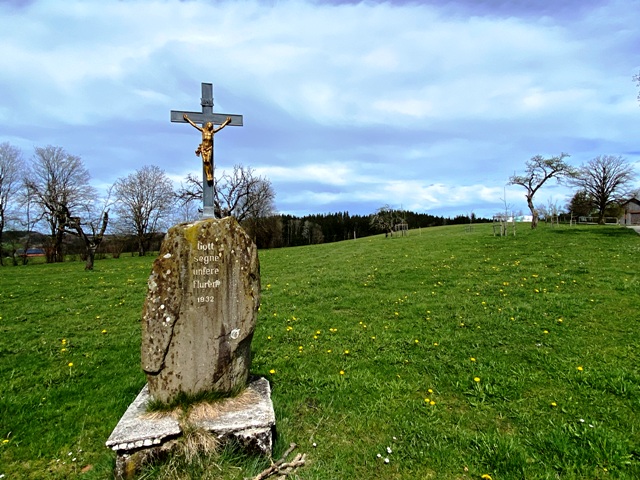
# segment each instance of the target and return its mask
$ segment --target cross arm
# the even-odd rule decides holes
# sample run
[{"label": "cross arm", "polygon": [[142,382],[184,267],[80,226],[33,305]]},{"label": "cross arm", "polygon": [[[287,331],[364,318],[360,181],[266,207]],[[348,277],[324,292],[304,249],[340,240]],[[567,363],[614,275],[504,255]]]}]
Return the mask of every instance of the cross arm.
[{"label": "cross arm", "polygon": [[212,113],[177,111],[171,110],[171,122],[182,123],[188,123],[182,116],[186,113],[193,122],[197,124],[204,124],[211,121],[214,125],[222,125],[229,116],[231,118],[231,122],[227,125],[234,126],[243,126],[243,115]]}]

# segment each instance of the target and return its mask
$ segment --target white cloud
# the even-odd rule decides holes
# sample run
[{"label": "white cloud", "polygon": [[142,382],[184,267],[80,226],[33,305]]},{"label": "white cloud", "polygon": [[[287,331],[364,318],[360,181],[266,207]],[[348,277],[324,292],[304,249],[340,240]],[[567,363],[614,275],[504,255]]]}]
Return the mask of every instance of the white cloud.
[{"label": "white cloud", "polygon": [[284,183],[316,183],[320,185],[331,185],[342,186],[354,183],[354,171],[348,166],[341,163],[329,163],[327,164],[308,164],[291,167],[283,167],[275,166],[256,168],[255,170],[258,175],[264,176],[275,182]]}]

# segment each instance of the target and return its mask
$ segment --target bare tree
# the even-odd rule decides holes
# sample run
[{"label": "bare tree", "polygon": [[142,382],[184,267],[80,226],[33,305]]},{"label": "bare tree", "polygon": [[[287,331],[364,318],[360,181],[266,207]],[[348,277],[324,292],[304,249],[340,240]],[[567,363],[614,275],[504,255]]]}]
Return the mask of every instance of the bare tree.
[{"label": "bare tree", "polygon": [[538,205],[537,209],[538,209],[540,217],[548,224],[550,223],[552,227],[554,224],[558,225],[559,223],[560,208],[558,206],[557,201],[553,201],[553,200],[549,198],[546,205]]},{"label": "bare tree", "polygon": [[564,177],[570,177],[574,175],[574,169],[563,160],[570,155],[562,153],[558,156],[549,158],[545,158],[540,155],[536,155],[526,162],[525,175],[512,175],[509,180],[510,184],[523,186],[526,190],[525,197],[532,216],[531,229],[537,228],[539,217],[539,213],[535,207],[533,201],[534,196],[546,181],[554,177],[559,181]]},{"label": "bare tree", "polygon": [[90,175],[80,157],[68,154],[63,148],[49,145],[45,147],[36,147],[32,166],[28,173],[25,183],[27,190],[33,197],[33,202],[39,206],[41,216],[49,226],[52,242],[51,248],[47,255],[47,261],[59,262],[63,261],[62,243],[65,231],[64,226],[70,212],[86,208],[92,201],[95,196],[95,189],[89,185]]},{"label": "bare tree", "polygon": [[[171,224],[177,224],[185,222],[191,222],[198,219],[201,211],[195,199],[185,201],[179,196],[179,192],[176,192],[175,196],[176,196],[170,220],[169,220]],[[183,188],[182,184],[181,188]]]},{"label": "bare tree", "polygon": [[163,170],[156,166],[147,165],[126,177],[117,180],[115,184],[115,208],[118,218],[118,224],[121,230],[134,234],[137,240],[139,256],[144,256],[146,251],[146,244],[153,234],[157,233],[162,226],[162,221],[170,215],[174,196],[172,183]]},{"label": "bare tree", "polygon": [[20,169],[23,168],[22,154],[18,148],[11,145],[6,141],[0,145],[0,265],[3,265],[3,259],[2,246],[3,234],[6,223],[10,205],[14,200],[15,195],[18,193],[20,185],[19,176]]},{"label": "bare tree", "polygon": [[28,257],[26,253],[31,246],[32,238],[35,228],[40,219],[41,215],[37,211],[34,215],[34,209],[39,210],[38,206],[33,204],[35,196],[29,187],[25,179],[23,178],[18,196],[18,201],[21,206],[12,219],[18,230],[25,230],[26,234],[18,241],[12,243],[12,248],[13,266],[17,265],[17,261],[19,257],[17,254],[17,248],[20,244],[24,254],[20,257],[24,266],[28,263]]},{"label": "bare tree", "polygon": [[[275,194],[270,181],[263,177],[255,175],[255,171],[249,167],[245,168],[241,165],[235,165],[231,173],[223,172],[223,174],[213,179],[214,212],[216,218],[223,218],[227,216],[233,216],[241,223],[251,219],[263,218],[273,215]],[[201,200],[203,195],[202,181],[190,173],[176,195],[183,203]]]},{"label": "bare tree", "polygon": [[393,209],[387,204],[377,210],[376,213],[371,216],[370,225],[375,229],[380,230],[385,232],[385,236],[392,235],[396,224],[402,221],[397,211]]},{"label": "bare tree", "polygon": [[101,211],[98,215],[91,209],[87,209],[84,213],[84,218],[79,216],[71,216],[70,212],[67,212],[67,217],[63,227],[65,232],[77,236],[83,241],[85,248],[85,270],[93,270],[95,258],[95,254],[102,242],[109,222],[109,210],[112,187],[108,191]]},{"label": "bare tree", "polygon": [[601,155],[582,165],[572,183],[585,191],[592,200],[594,206],[598,213],[598,224],[605,224],[605,210],[616,202],[621,201],[629,192],[629,188],[635,179],[635,174],[631,165],[622,156]]}]

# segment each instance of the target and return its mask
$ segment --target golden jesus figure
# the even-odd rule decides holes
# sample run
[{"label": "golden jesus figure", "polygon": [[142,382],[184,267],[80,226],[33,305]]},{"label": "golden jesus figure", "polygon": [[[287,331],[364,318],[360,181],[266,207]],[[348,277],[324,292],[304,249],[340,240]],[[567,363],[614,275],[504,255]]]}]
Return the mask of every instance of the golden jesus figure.
[{"label": "golden jesus figure", "polygon": [[214,134],[221,130],[232,121],[231,117],[227,117],[225,121],[218,128],[214,128],[213,122],[207,122],[202,128],[189,119],[186,113],[182,116],[186,121],[202,133],[202,141],[195,152],[196,156],[201,156],[203,161],[206,177],[209,182],[213,182],[213,165],[212,161],[213,147],[213,140]]}]

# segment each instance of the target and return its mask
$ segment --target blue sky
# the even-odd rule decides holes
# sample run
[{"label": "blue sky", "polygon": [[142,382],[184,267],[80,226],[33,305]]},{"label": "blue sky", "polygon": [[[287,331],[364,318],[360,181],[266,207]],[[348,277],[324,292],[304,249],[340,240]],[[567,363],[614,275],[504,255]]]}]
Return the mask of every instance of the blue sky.
[{"label": "blue sky", "polygon": [[[447,216],[472,212],[486,217],[503,209],[505,199],[511,209],[527,211],[522,187],[506,186],[510,174],[522,171],[526,160],[535,155],[552,156],[566,151],[576,166],[598,155],[622,155],[640,171],[640,109],[633,75],[640,71],[640,1],[530,1],[474,0],[421,2],[266,1],[110,1],[3,1],[0,6],[0,140],[18,146],[30,160],[35,146],[57,145],[84,159],[95,185],[103,191],[116,180],[147,164],[159,165],[176,183],[201,166],[194,154],[200,136],[190,125],[169,123],[169,110],[200,110],[200,82],[214,83],[215,112],[243,114],[244,127],[228,127],[216,137],[215,158],[217,170],[243,164],[272,180],[279,212],[299,215],[343,211],[365,215],[384,205]],[[553,201],[564,206],[572,190],[551,183],[536,195],[538,205]]]}]

